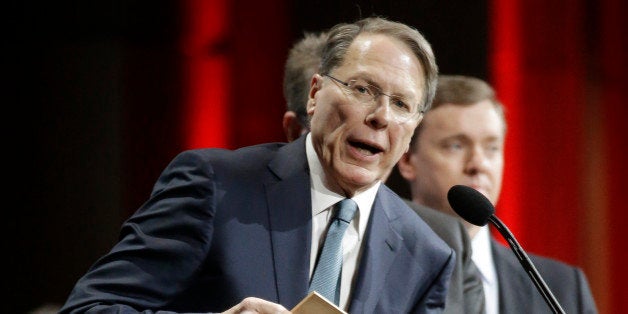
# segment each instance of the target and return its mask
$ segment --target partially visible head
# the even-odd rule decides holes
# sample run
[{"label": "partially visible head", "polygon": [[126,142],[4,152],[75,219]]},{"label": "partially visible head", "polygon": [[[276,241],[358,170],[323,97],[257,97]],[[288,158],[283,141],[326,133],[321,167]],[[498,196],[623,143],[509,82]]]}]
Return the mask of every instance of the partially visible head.
[{"label": "partially visible head", "polygon": [[[422,116],[421,111],[429,107],[433,96],[438,72],[430,45],[417,30],[406,25],[381,18],[366,18],[355,23],[335,25],[328,33],[328,38],[324,48],[319,73],[312,77],[307,107],[314,146],[326,174],[328,188],[349,195],[367,188],[385,178],[404,152],[408,150],[411,137]],[[368,102],[363,100],[365,93],[372,96]]]},{"label": "partially visible head", "polygon": [[303,38],[293,45],[289,52],[288,57],[285,64],[284,75],[283,89],[287,107],[283,120],[283,128],[288,141],[292,141],[309,130],[309,120],[306,109],[312,76],[318,72],[320,66],[322,51],[327,39],[327,34],[323,32],[317,34],[311,33],[305,33]]},{"label": "partially visible head", "polygon": [[431,110],[426,113],[422,122],[416,130],[411,143],[410,151],[403,156],[398,164],[399,172],[410,184],[413,201],[442,211],[452,215],[457,216],[447,201],[447,193],[452,186],[459,184],[471,186],[485,195],[494,205],[497,201],[501,190],[503,167],[503,151],[506,128],[503,105],[497,100],[493,88],[486,82],[477,78],[467,76],[441,75],[438,81],[438,86]]}]

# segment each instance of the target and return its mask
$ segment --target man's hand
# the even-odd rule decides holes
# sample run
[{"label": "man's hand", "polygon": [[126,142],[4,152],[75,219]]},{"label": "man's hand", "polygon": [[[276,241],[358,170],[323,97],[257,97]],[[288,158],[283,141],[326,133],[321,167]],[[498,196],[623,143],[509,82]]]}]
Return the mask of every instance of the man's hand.
[{"label": "man's hand", "polygon": [[224,314],[251,314],[255,313],[260,314],[276,314],[281,313],[285,314],[290,313],[286,308],[279,304],[278,304],[258,298],[252,297],[246,298],[238,304],[223,313]]}]

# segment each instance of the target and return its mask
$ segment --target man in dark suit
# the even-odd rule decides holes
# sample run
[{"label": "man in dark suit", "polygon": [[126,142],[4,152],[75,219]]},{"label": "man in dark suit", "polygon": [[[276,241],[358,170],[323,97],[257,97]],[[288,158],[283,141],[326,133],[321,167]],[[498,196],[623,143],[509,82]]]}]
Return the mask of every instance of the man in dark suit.
[{"label": "man in dark suit", "polygon": [[456,253],[457,258],[455,267],[450,280],[450,290],[447,296],[447,301],[444,313],[469,313],[485,313],[485,302],[481,278],[478,270],[472,259],[472,255],[471,241],[462,223],[454,218],[450,216],[435,210],[407,200],[408,204]]},{"label": "man in dark suit", "polygon": [[[339,24],[332,28],[324,50],[320,74],[313,75],[307,108],[311,132],[288,144],[279,143],[263,144],[234,150],[202,149],[183,152],[175,158],[161,174],[148,201],[123,225],[119,242],[77,282],[60,313],[105,312],[127,313],[164,311],[175,312],[277,313],[293,307],[314,287],[309,281],[319,273],[317,257],[321,246],[327,248],[325,237],[328,223],[349,225],[342,240],[341,272],[333,279],[337,307],[355,313],[439,313],[444,308],[449,279],[455,262],[455,253],[393,192],[380,182],[408,148],[413,132],[431,103],[435,88],[437,69],[429,43],[413,28],[381,18],[367,18],[351,24]],[[346,207],[358,208],[353,217],[335,213]],[[350,204],[337,210],[335,203]]]},{"label": "man in dark suit", "polygon": [[[484,301],[481,278],[471,258],[471,242],[462,223],[455,218],[432,209],[407,201],[407,203],[456,253],[456,263],[450,280],[445,309],[444,313],[453,314],[465,313],[470,314],[484,314]],[[307,33],[290,49],[285,65],[283,90],[286,101],[286,110],[283,120],[283,129],[288,141],[292,141],[309,131],[306,107],[311,78],[319,70],[322,52],[327,36],[325,31],[317,34]]]},{"label": "man in dark suit", "polygon": [[[474,77],[441,75],[438,81],[438,86],[432,109],[426,114],[420,126],[416,129],[409,152],[402,157],[398,164],[399,173],[409,182],[413,201],[458,217],[447,201],[447,193],[452,186],[459,184],[470,186],[485,195],[494,205],[497,201],[502,184],[503,158],[503,148],[506,129],[503,107],[496,98],[493,89],[485,82]],[[488,226],[480,227],[464,222],[473,240],[473,259],[483,276],[487,313],[547,313],[552,311],[515,257],[513,252],[490,237]],[[579,268],[551,259],[530,254],[530,258],[567,313],[596,313],[596,307],[584,273]]]}]

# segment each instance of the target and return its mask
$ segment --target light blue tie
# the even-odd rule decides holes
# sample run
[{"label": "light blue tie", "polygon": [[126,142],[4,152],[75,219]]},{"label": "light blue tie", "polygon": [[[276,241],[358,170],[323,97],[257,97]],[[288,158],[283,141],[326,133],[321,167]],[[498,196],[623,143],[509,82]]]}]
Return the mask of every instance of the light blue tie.
[{"label": "light blue tie", "polygon": [[323,248],[321,253],[311,281],[309,291],[316,291],[323,296],[337,305],[339,304],[341,270],[342,268],[342,239],[345,232],[357,209],[357,205],[352,199],[344,199],[335,206],[329,226]]}]

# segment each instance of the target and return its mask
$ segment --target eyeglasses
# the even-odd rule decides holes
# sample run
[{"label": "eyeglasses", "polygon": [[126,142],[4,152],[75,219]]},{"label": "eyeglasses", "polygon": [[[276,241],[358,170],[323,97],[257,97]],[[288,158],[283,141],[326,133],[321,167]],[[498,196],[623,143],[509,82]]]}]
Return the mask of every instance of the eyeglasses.
[{"label": "eyeglasses", "polygon": [[402,124],[414,119],[416,119],[425,112],[417,109],[418,105],[414,105],[400,97],[395,95],[390,95],[382,92],[380,88],[372,85],[361,79],[356,79],[346,82],[336,78],[328,74],[322,74],[340,85],[339,87],[348,95],[352,97],[363,105],[370,107],[375,107],[376,103],[376,99],[380,96],[384,95],[389,97],[389,106],[391,109],[392,116],[395,122]]}]

